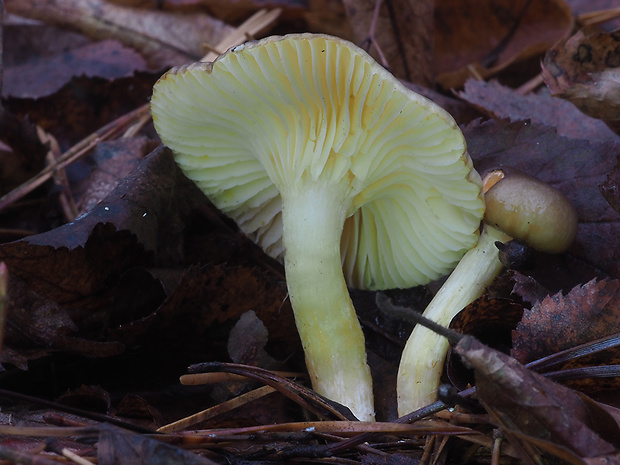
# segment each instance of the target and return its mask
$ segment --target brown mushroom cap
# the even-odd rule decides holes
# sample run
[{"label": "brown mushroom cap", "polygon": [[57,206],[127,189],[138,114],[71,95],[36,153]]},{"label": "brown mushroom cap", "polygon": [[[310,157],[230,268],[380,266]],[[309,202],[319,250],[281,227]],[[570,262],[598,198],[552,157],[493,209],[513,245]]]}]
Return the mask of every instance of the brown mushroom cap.
[{"label": "brown mushroom cap", "polygon": [[549,253],[559,253],[567,249],[573,242],[577,233],[578,219],[575,209],[563,193],[538,179],[524,173],[514,170],[501,169],[492,171],[485,176],[484,185],[488,186],[485,195],[486,210],[484,219],[486,223],[496,227],[512,237],[523,241],[536,250]]}]

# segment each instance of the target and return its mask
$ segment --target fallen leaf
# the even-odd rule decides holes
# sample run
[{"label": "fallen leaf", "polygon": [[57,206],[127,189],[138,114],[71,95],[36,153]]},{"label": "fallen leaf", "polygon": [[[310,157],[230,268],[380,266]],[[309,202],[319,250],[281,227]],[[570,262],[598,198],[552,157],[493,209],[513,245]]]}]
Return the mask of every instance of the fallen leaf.
[{"label": "fallen leaf", "polygon": [[587,33],[580,31],[567,40],[556,45],[546,53],[542,66],[542,75],[553,95],[567,99],[583,112],[592,117],[601,119],[617,132],[620,128],[619,118],[620,102],[620,93],[618,89],[620,57],[620,48],[618,44],[620,37],[620,31],[608,32]]},{"label": "fallen leaf", "polygon": [[512,121],[529,120],[533,123],[539,123],[556,128],[559,135],[575,139],[602,140],[618,140],[618,136],[605,124],[599,120],[588,116],[581,112],[569,102],[549,95],[549,91],[545,89],[534,94],[523,95],[513,89],[503,85],[496,81],[483,81],[475,79],[468,79],[465,83],[463,91],[459,92],[458,96],[473,105],[487,116],[496,119],[508,119]]},{"label": "fallen leaf", "polygon": [[75,76],[98,77],[110,80],[133,75],[134,71],[147,71],[146,62],[138,53],[112,40],[107,40],[86,45],[52,57],[38,59],[15,66],[4,68],[4,74],[2,92],[4,97],[25,98],[38,98],[50,95],[57,91]]},{"label": "fallen leaf", "polygon": [[620,213],[620,158],[619,156],[618,163],[607,176],[607,178],[599,187],[602,194],[616,212]]},{"label": "fallen leaf", "polygon": [[438,83],[446,88],[459,87],[472,75],[472,70],[483,79],[492,76],[509,65],[523,59],[541,54],[560,39],[568,37],[573,27],[573,16],[570,7],[562,0],[554,0],[541,2],[528,0],[509,1],[503,0],[437,0],[435,14],[435,65]]},{"label": "fallen leaf", "polygon": [[285,359],[295,352],[300,352],[300,345],[290,305],[286,299],[286,289],[283,281],[278,281],[263,270],[242,266],[217,265],[205,267],[191,267],[183,273],[176,287],[170,291],[163,303],[151,314],[108,330],[108,339],[128,345],[147,344],[164,345],[173,351],[177,348],[185,353],[193,353],[196,359],[213,360],[218,355],[224,360],[228,358],[228,335],[235,321],[251,308],[265,325],[269,335],[269,352],[279,359]]},{"label": "fallen leaf", "polygon": [[232,361],[236,363],[247,364],[261,367],[269,369],[274,367],[276,362],[265,350],[268,340],[268,330],[252,309],[243,313],[229,334],[228,343],[228,352]]},{"label": "fallen leaf", "polygon": [[[420,0],[416,1],[398,0],[387,2],[378,2],[374,0],[344,0],[347,15],[353,31],[354,42],[368,47],[372,56],[398,78],[431,88],[434,81],[433,61],[434,35],[433,9],[435,0]],[[376,4],[380,6],[379,11],[375,11]]]},{"label": "fallen leaf", "polygon": [[[522,363],[527,363],[563,350],[620,332],[620,281],[616,280],[590,281],[582,286],[576,287],[565,295],[559,294],[549,296],[525,312],[513,335],[513,347],[510,354]],[[554,367],[554,371],[588,366],[620,364],[620,349],[614,348],[593,355],[582,357]],[[589,392],[595,392],[604,389],[617,389],[620,382],[616,379],[589,379],[569,381],[568,386]]]},{"label": "fallen leaf", "polygon": [[110,425],[101,425],[99,439],[97,446],[97,460],[100,465],[149,465],[153,464],[180,465],[218,465],[213,461],[200,455],[160,441],[153,437],[132,433]]},{"label": "fallen leaf", "polygon": [[550,440],[554,443],[568,448],[582,457],[595,457],[613,454],[619,445],[620,427],[604,409],[598,409],[594,413],[591,401],[587,401],[575,391],[551,381],[540,375],[529,370],[512,358],[482,344],[474,338],[465,336],[456,346],[454,350],[476,371],[476,387],[477,397],[490,414],[508,431],[515,430],[534,437]]},{"label": "fallen leaf", "polygon": [[28,179],[35,173],[43,167],[45,156],[48,150],[41,142],[37,134],[35,126],[25,118],[20,118],[3,108],[0,108],[0,141],[4,142],[5,148],[1,150],[0,163],[0,195],[4,194]]},{"label": "fallen leaf", "polygon": [[77,201],[80,214],[86,213],[107,196],[127,176],[135,169],[143,158],[155,148],[155,142],[141,136],[132,138],[123,138],[115,141],[98,143],[87,161],[91,166],[91,170],[87,178],[82,181],[73,191]]},{"label": "fallen leaf", "polygon": [[131,76],[110,80],[98,77],[89,78],[82,76],[73,78],[54,94],[36,99],[23,99],[7,98],[4,103],[6,108],[19,118],[29,120],[54,136],[59,143],[62,150],[67,150],[75,144],[104,126],[116,118],[126,114],[147,103],[152,91],[152,86],[161,73],[138,73]]},{"label": "fallen leaf", "polygon": [[172,13],[158,10],[154,11],[125,8],[100,0],[90,0],[86,2],[71,0],[6,0],[5,7],[8,12],[27,18],[38,20],[58,27],[76,30],[95,40],[115,39],[127,46],[139,51],[153,69],[159,69],[200,59],[206,52],[203,47],[205,43],[214,46],[224,37],[232,32],[232,27],[205,14],[195,13]]},{"label": "fallen leaf", "polygon": [[[504,298],[490,298],[486,295],[477,299],[466,307],[454,317],[450,323],[449,327],[454,330],[473,337],[490,347],[506,353],[510,350],[511,342],[511,333],[523,315],[523,306]],[[470,371],[466,371],[458,357],[450,356],[447,359],[447,367],[446,372],[451,382],[459,389],[463,389],[474,383]]]}]

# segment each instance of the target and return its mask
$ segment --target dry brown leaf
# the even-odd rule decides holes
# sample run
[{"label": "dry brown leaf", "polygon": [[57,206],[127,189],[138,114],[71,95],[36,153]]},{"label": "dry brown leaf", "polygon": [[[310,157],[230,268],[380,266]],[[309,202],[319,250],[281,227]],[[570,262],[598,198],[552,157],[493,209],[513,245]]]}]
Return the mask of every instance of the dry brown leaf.
[{"label": "dry brown leaf", "polygon": [[28,18],[39,20],[52,25],[78,31],[95,40],[115,39],[127,46],[138,50],[153,68],[159,69],[200,59],[206,52],[204,44],[214,46],[224,37],[232,32],[233,28],[218,20],[204,14],[192,13],[177,13],[143,10],[122,7],[108,3],[103,0],[91,0],[87,2],[76,0],[6,0],[4,4],[8,12]]},{"label": "dry brown leaf", "polygon": [[618,165],[615,166],[607,176],[607,178],[599,187],[603,195],[610,205],[620,214],[620,156],[618,159]]},{"label": "dry brown leaf", "polygon": [[482,81],[474,79],[469,79],[465,82],[464,90],[458,93],[459,97],[473,105],[487,116],[496,119],[508,119],[512,121],[527,120],[556,128],[559,135],[577,139],[600,140],[617,140],[618,136],[601,121],[584,114],[567,101],[550,96],[548,90],[543,91],[533,94],[523,95],[511,88],[502,85],[496,81]]},{"label": "dry brown leaf", "polygon": [[135,71],[147,71],[146,64],[143,58],[133,50],[125,47],[113,40],[107,40],[90,44],[47,58],[37,57],[31,61],[15,66],[5,68],[2,91],[4,96],[18,98],[38,98],[50,95],[57,91],[75,76],[99,77],[109,79],[131,76]]},{"label": "dry brown leaf", "polygon": [[[397,77],[404,80],[431,88],[434,81],[433,63],[434,35],[434,25],[433,18],[434,0],[393,0],[389,1],[373,0],[343,0],[353,32],[354,41],[363,46],[370,46],[371,55]],[[378,4],[380,8],[377,15],[375,10]],[[373,35],[373,21],[376,22]]]},{"label": "dry brown leaf", "polygon": [[[525,310],[522,321],[518,324],[513,336],[513,348],[510,354],[522,363],[530,362],[548,355],[613,334],[620,331],[620,281],[616,280],[590,281],[582,286],[576,287],[565,295],[557,294],[548,297],[533,306],[531,310]],[[554,368],[554,370],[577,368],[587,366],[620,364],[620,349],[613,348],[594,355],[579,358]],[[570,382],[570,386],[591,392],[602,389],[618,388],[620,383],[615,379],[597,380],[586,379]]]},{"label": "dry brown leaf", "polygon": [[604,120],[609,126],[617,132],[620,128],[620,85],[620,72],[618,68],[620,64],[620,48],[618,44],[620,37],[620,31],[608,33],[603,32],[590,34],[580,31],[565,42],[557,44],[546,53],[543,63],[542,75],[552,94],[570,101],[587,115]]},{"label": "dry brown leaf", "polygon": [[532,437],[550,440],[554,443],[565,447],[582,457],[608,456],[614,453],[618,445],[620,429],[618,425],[606,410],[571,389],[553,382],[540,375],[529,370],[512,358],[488,347],[471,337],[464,337],[454,349],[476,372],[476,386],[477,398],[507,433],[513,430]]},{"label": "dry brown leaf", "polygon": [[573,27],[573,16],[570,8],[564,0],[535,1],[529,0],[437,0],[436,19],[436,34],[435,63],[438,83],[447,88],[460,87],[472,74],[469,66],[473,68],[474,73],[483,78],[490,77],[514,62],[543,53],[558,40],[568,37]]},{"label": "dry brown leaf", "polygon": [[[510,346],[511,338],[511,332],[521,318],[523,311],[523,306],[505,298],[491,298],[486,295],[477,299],[462,310],[450,323],[450,328],[467,335],[475,337],[483,343],[495,349],[507,352]],[[448,357],[447,374],[451,382],[460,389],[465,389],[469,385],[474,384],[470,372],[465,372],[457,356]]]}]

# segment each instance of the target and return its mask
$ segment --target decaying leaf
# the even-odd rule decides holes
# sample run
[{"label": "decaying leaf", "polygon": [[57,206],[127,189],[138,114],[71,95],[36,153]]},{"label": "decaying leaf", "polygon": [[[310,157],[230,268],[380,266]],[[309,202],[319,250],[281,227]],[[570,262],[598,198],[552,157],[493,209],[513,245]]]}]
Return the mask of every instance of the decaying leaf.
[{"label": "decaying leaf", "polygon": [[202,44],[206,43],[214,46],[226,35],[231,33],[232,28],[226,24],[204,14],[190,13],[171,13],[158,10],[154,11],[125,8],[100,0],[91,0],[87,2],[72,0],[54,0],[50,1],[32,0],[8,0],[4,3],[7,11],[25,17],[38,20],[57,26],[79,31],[94,40],[115,39],[139,51],[154,69],[162,69],[166,67],[197,60],[205,54]]},{"label": "decaying leaf", "polygon": [[228,352],[232,361],[236,363],[247,364],[268,368],[275,366],[276,362],[265,350],[268,340],[268,330],[253,310],[250,310],[241,315],[241,316],[229,334],[228,343]]},{"label": "decaying leaf", "polygon": [[581,457],[592,457],[612,455],[620,445],[620,427],[609,412],[611,407],[604,408],[579,394],[573,390],[553,382],[540,375],[529,370],[512,358],[488,347],[471,337],[464,337],[454,349],[476,372],[476,383],[477,397],[496,421],[509,432],[513,430],[537,438],[546,439],[570,449]]},{"label": "decaying leaf", "polygon": [[[565,295],[557,294],[548,297],[533,306],[531,310],[525,310],[522,321],[518,324],[513,336],[513,348],[510,354],[522,363],[530,362],[548,355],[613,334],[620,331],[620,281],[616,280],[590,281],[582,286],[576,287]],[[605,364],[620,364],[620,349],[613,348],[594,355],[579,358],[554,368],[558,370]],[[574,380],[569,385],[589,392],[618,387],[618,382],[614,378],[606,380]]]},{"label": "decaying leaf", "polygon": [[58,90],[75,76],[98,77],[109,79],[131,76],[135,71],[147,71],[146,62],[138,53],[113,40],[107,40],[86,45],[48,58],[38,59],[5,69],[2,89],[3,95],[18,98],[37,98],[50,95]]},{"label": "decaying leaf", "polygon": [[100,425],[101,431],[97,445],[97,460],[100,465],[139,465],[156,464],[179,465],[216,465],[217,463],[202,456],[172,445],[159,441],[155,438],[129,432],[110,425]]},{"label": "decaying leaf", "polygon": [[620,64],[620,48],[618,44],[620,37],[620,31],[608,32],[587,33],[580,31],[565,42],[557,44],[546,53],[543,63],[543,76],[553,95],[569,100],[587,115],[604,120],[609,126],[617,132],[620,127],[619,119],[620,105],[620,72],[617,68]]},{"label": "decaying leaf", "polygon": [[437,0],[435,39],[436,45],[435,62],[438,83],[447,88],[460,87],[474,73],[483,78],[490,77],[514,62],[543,53],[552,45],[570,34],[573,24],[573,16],[569,6],[562,0],[543,1],[521,0],[516,1],[496,0]]},{"label": "decaying leaf", "polygon": [[156,147],[153,142],[144,137],[136,137],[132,138],[124,138],[110,142],[103,142],[97,145],[89,159],[92,166],[88,177],[82,182],[83,188],[77,189],[75,194],[79,209],[79,213],[83,214],[89,211],[98,203],[111,193],[114,188],[137,167],[141,160]]},{"label": "decaying leaf", "polygon": [[343,0],[353,32],[355,42],[369,48],[371,55],[400,79],[429,87],[434,82],[433,61],[434,33],[433,12],[435,0],[420,0],[416,1],[396,0],[383,2],[374,0]]},{"label": "decaying leaf", "polygon": [[[523,306],[508,299],[498,298],[491,298],[486,295],[475,300],[454,317],[450,324],[450,328],[462,333],[475,337],[485,344],[503,352],[508,352],[511,342],[511,333],[523,314]],[[462,366],[458,361],[458,357],[448,357],[447,373],[451,382],[460,389],[465,389],[468,384],[474,384],[468,373],[462,371]]]},{"label": "decaying leaf", "polygon": [[620,157],[619,155],[618,165],[614,167],[608,175],[606,180],[599,186],[602,194],[611,206],[620,214]]},{"label": "decaying leaf", "polygon": [[512,121],[529,120],[533,123],[539,123],[556,128],[559,135],[575,139],[602,140],[617,140],[617,135],[605,124],[599,120],[588,116],[581,112],[572,104],[564,100],[552,97],[546,89],[534,94],[523,95],[513,89],[503,85],[496,81],[483,81],[475,79],[468,79],[465,83],[463,91],[459,92],[458,96],[476,107],[488,117],[500,120],[508,118]]}]

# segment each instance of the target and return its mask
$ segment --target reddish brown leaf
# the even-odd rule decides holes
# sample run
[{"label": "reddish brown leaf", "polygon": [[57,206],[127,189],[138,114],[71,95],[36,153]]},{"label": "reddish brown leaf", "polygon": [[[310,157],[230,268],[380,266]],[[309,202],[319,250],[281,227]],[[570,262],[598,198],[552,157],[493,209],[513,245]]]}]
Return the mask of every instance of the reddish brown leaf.
[{"label": "reddish brown leaf", "polygon": [[476,372],[476,383],[477,397],[493,417],[509,431],[513,429],[522,433],[538,438],[548,439],[569,449],[582,457],[593,457],[609,455],[614,453],[619,444],[620,432],[618,425],[604,409],[598,408],[593,412],[592,402],[584,400],[577,392],[549,380],[542,376],[527,369],[513,358],[491,349],[470,337],[465,337],[454,349]]},{"label": "reddish brown leaf", "polygon": [[620,76],[618,69],[620,62],[620,49],[617,44],[620,39],[620,32],[586,34],[581,30],[565,42],[557,44],[547,52],[543,62],[543,77],[554,95],[567,99],[588,115],[605,121],[614,129],[618,129],[617,124],[620,107],[620,94],[617,83]]},{"label": "reddish brown leaf", "polygon": [[555,0],[542,2],[527,0],[510,1],[500,0],[437,0],[435,37],[436,47],[436,67],[438,83],[447,88],[461,86],[472,74],[469,67],[473,68],[478,75],[485,78],[493,75],[510,64],[522,59],[540,54],[559,40],[568,36],[572,30],[573,18],[571,10],[563,0]]},{"label": "reddish brown leaf", "polygon": [[607,175],[607,179],[599,186],[602,194],[611,206],[620,214],[620,156],[618,160],[618,165],[613,168],[611,172]]},{"label": "reddish brown leaf", "polygon": [[205,54],[203,43],[215,45],[226,35],[232,32],[231,27],[204,14],[174,13],[125,8],[108,3],[103,0],[92,0],[85,2],[70,0],[8,0],[4,3],[7,11],[25,17],[42,21],[48,24],[79,31],[95,40],[114,39],[139,51],[154,69],[160,69],[169,66],[197,60]]},{"label": "reddish brown leaf", "polygon": [[[433,63],[434,31],[433,12],[434,0],[396,0],[381,2],[374,0],[345,0],[344,2],[356,43],[370,45],[370,52],[377,61],[386,67],[397,77],[404,80],[429,87],[434,81]],[[380,9],[376,13],[375,8],[379,3]],[[373,32],[372,25],[376,24]]]},{"label": "reddish brown leaf", "polygon": [[[450,328],[467,335],[475,337],[483,343],[498,350],[507,352],[511,342],[511,332],[523,315],[523,307],[507,299],[493,298],[484,296],[477,299],[462,310],[450,323]],[[449,357],[448,362],[447,373],[451,382],[460,389],[464,389],[469,385],[473,384],[470,374],[463,371],[462,366],[459,362],[458,357]]]},{"label": "reddish brown leaf", "polygon": [[74,77],[82,76],[112,79],[129,76],[136,71],[146,71],[146,62],[139,54],[115,41],[107,40],[83,46],[49,58],[39,59],[4,69],[4,78],[2,91],[4,96],[18,98],[38,98],[53,94]]},{"label": "reddish brown leaf", "polygon": [[[593,281],[573,289],[566,295],[557,294],[546,298],[524,312],[523,319],[518,325],[513,336],[513,348],[510,354],[523,363],[529,362],[557,352],[613,334],[620,331],[620,280],[605,280],[603,281]],[[580,358],[553,368],[556,370],[604,364],[620,364],[620,349],[610,349],[597,354]],[[571,386],[590,391],[619,386],[612,378],[608,380],[581,380],[572,382]]]},{"label": "reddish brown leaf", "polygon": [[612,131],[601,121],[587,116],[575,108],[575,106],[564,100],[552,97],[546,90],[535,94],[522,95],[513,89],[502,85],[496,81],[482,81],[475,79],[468,79],[462,92],[458,92],[459,97],[470,103],[488,116],[495,119],[510,119],[511,121],[530,120],[534,123],[539,123],[556,128],[559,135],[575,139],[602,140],[617,140],[617,135]]},{"label": "reddish brown leaf", "polygon": [[135,434],[110,425],[102,425],[97,447],[97,460],[100,465],[143,465],[157,463],[164,463],[170,465],[216,465],[217,463],[200,455],[160,441],[153,437]]},{"label": "reddish brown leaf", "polygon": [[58,141],[62,150],[67,150],[73,145],[118,117],[126,114],[147,103],[152,91],[152,87],[160,73],[138,73],[134,76],[110,80],[100,78],[74,77],[58,91],[51,95],[37,99],[6,99],[5,106],[19,118],[26,118],[39,125],[47,132],[51,133]]}]

